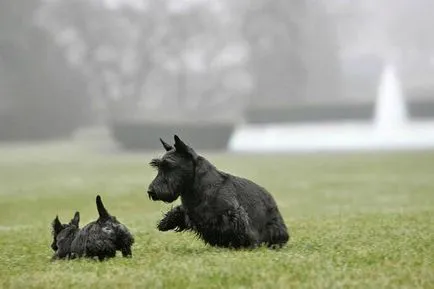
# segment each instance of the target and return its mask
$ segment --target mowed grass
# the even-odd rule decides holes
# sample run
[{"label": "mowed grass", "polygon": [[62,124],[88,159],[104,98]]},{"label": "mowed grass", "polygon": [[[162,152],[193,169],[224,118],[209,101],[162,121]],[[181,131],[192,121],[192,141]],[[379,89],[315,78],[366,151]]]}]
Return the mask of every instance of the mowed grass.
[{"label": "mowed grass", "polygon": [[[203,154],[221,169],[253,180],[267,188],[275,197],[292,236],[288,245],[280,250],[261,249],[250,251],[237,251],[207,247],[190,233],[158,232],[154,226],[170,205],[150,201],[144,193],[155,173],[147,164],[151,158],[160,154],[109,155],[98,154],[68,145],[58,147],[18,148],[0,148],[0,288],[7,288],[434,288],[434,153],[299,155],[254,156]],[[106,262],[83,260],[50,262],[51,252],[50,224],[57,213],[62,221],[69,221],[76,209],[80,211],[82,225],[96,218],[95,197],[97,193],[101,194],[107,208],[131,229],[136,238],[132,259],[116,258]]]}]

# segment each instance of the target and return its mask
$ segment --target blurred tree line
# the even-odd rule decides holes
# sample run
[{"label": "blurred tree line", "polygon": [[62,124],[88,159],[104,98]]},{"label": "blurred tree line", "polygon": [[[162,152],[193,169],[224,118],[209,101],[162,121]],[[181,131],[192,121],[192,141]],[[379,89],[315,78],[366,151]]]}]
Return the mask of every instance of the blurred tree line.
[{"label": "blurred tree line", "polygon": [[246,106],[281,106],[293,103],[341,97],[339,60],[335,28],[321,1],[285,0],[194,1],[182,2],[175,0],[112,1],[94,0],[2,0],[0,4],[0,139],[61,136],[70,134],[76,128],[98,120],[103,121],[126,117],[133,117],[153,119],[237,120]]},{"label": "blurred tree line", "polygon": [[255,88],[252,95],[252,101],[254,106],[287,106],[295,103],[321,101],[340,98],[340,71],[338,55],[339,51],[333,19],[327,15],[323,1],[308,1],[304,0],[282,1],[253,0],[245,2],[245,8],[243,28],[243,34],[251,49],[249,68],[255,84]]},{"label": "blurred tree line", "polygon": [[79,125],[85,124],[89,116],[86,102],[88,98],[85,89],[85,78],[69,68],[61,48],[55,44],[48,33],[34,25],[33,16],[39,5],[39,1],[29,0],[0,1],[0,140],[23,140],[29,138],[43,138],[68,135]]}]

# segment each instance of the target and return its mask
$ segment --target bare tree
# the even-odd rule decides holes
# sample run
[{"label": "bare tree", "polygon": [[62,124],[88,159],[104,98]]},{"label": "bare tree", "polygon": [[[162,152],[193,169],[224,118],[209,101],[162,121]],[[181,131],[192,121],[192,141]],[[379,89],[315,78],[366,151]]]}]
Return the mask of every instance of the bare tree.
[{"label": "bare tree", "polygon": [[[228,71],[240,71],[243,64],[239,62],[220,65],[211,65],[221,57],[225,49],[230,46],[241,42],[236,30],[230,31],[227,23],[221,20],[218,14],[203,3],[198,3],[181,11],[172,10],[166,1],[152,0],[142,9],[134,9],[127,7],[111,10],[104,6],[101,1],[72,0],[54,2],[46,7],[42,13],[43,25],[56,37],[67,53],[75,54],[73,64],[89,77],[89,83],[109,109],[111,117],[143,115],[151,118],[169,116],[189,118],[193,116],[211,118],[210,113],[217,117],[223,113],[216,111],[215,104],[208,95],[213,94],[212,100],[219,99],[227,105],[241,90],[225,85],[223,80]],[[207,74],[212,81],[198,81]],[[161,114],[161,110],[171,113]]]},{"label": "bare tree", "polygon": [[86,122],[88,114],[86,101],[87,97],[81,88],[82,77],[70,70],[61,52],[49,36],[35,25],[34,14],[40,4],[40,1],[22,0],[9,0],[0,2],[0,55],[2,70],[2,93],[0,97],[1,105],[9,106],[0,112],[0,135],[2,139],[20,139],[24,140],[63,136],[67,136],[76,128]]},{"label": "bare tree", "polygon": [[339,97],[339,65],[337,55],[338,51],[334,28],[321,3],[312,3],[303,0],[289,1],[280,0],[276,1],[253,0],[244,2],[244,35],[250,46],[250,69],[256,85],[253,97],[253,103],[257,106],[273,106],[277,107],[295,102],[304,101],[311,99]]}]

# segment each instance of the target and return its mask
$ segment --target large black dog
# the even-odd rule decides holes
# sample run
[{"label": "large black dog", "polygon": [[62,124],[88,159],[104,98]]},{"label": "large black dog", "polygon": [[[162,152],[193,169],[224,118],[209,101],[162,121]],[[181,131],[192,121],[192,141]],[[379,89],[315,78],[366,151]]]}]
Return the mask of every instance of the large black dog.
[{"label": "large black dog", "polygon": [[274,199],[266,190],[249,180],[220,171],[202,156],[197,155],[195,151],[174,135],[175,143],[173,147],[160,139],[166,151],[162,159],[153,159],[149,165],[158,169],[157,176],[148,187],[148,195],[154,201],[159,200],[170,203],[176,200],[180,195],[182,204],[170,210],[158,224],[158,230],[163,231],[173,230],[178,231],[193,231],[208,244],[213,246],[237,248],[253,248],[264,244],[270,247],[280,247],[286,244],[289,239],[288,231]]}]

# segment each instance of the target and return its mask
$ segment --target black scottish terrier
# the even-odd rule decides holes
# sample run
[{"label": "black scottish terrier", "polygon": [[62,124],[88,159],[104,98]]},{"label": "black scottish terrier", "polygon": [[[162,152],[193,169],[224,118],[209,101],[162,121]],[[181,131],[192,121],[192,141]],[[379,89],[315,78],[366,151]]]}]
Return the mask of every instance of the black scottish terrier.
[{"label": "black scottish terrier", "polygon": [[73,259],[82,257],[91,258],[97,258],[102,261],[102,260],[116,256],[116,251],[121,251],[124,257],[132,257],[132,253],[131,248],[134,242],[134,238],[125,225],[121,224],[115,217],[110,215],[105,208],[99,195],[96,198],[96,202],[99,218],[95,221],[88,224],[79,230],[79,213],[77,212],[69,224],[61,224],[57,216],[53,222],[53,242],[51,246],[55,253],[52,259]]},{"label": "black scottish terrier", "polygon": [[79,226],[80,216],[79,212],[76,212],[73,218],[68,224],[62,224],[59,219],[57,215],[52,224],[52,229],[53,241],[51,247],[55,252],[51,260],[70,258],[71,256],[71,243],[75,238],[79,230]]},{"label": "black scottish terrier", "polygon": [[287,243],[289,239],[288,231],[274,199],[266,190],[249,180],[220,171],[205,158],[196,154],[194,150],[183,142],[175,134],[174,138],[175,142],[174,147],[160,140],[166,151],[162,159],[153,159],[149,165],[158,169],[157,175],[148,188],[149,198],[155,201],[159,200],[170,203],[181,197],[181,204],[170,210],[158,224],[158,230],[163,231],[173,230],[178,231],[193,231],[206,243],[213,246],[235,248],[253,248],[264,244],[270,247],[281,247]]},{"label": "black scottish terrier", "polygon": [[115,257],[116,255],[116,251],[121,251],[123,257],[132,257],[132,253],[131,248],[134,243],[134,238],[125,225],[121,224],[116,218],[116,217],[109,214],[103,204],[99,194],[96,198],[96,202],[99,218],[95,221],[88,224],[79,231],[71,244],[71,257],[74,258],[86,257],[91,258],[97,257],[101,261],[105,259]]}]

